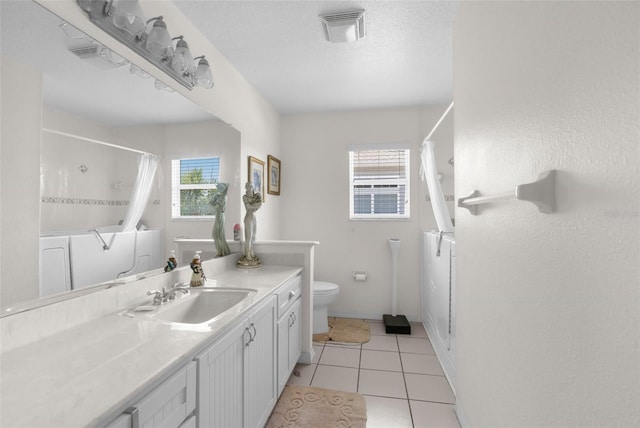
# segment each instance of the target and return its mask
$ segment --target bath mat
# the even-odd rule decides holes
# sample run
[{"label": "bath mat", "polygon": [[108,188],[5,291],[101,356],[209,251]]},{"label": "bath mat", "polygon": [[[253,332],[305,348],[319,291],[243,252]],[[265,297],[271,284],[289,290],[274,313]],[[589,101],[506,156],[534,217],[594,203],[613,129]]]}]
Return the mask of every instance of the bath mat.
[{"label": "bath mat", "polygon": [[330,332],[315,334],[313,336],[313,340],[317,342],[327,341],[331,341],[347,343],[364,343],[369,341],[370,335],[370,328],[369,323],[365,320],[359,319],[332,317],[328,317],[328,323],[330,328]]},{"label": "bath mat", "polygon": [[290,428],[294,427],[309,428],[342,427],[366,428],[366,401],[360,394],[347,392],[337,391],[320,388],[295,385],[286,385],[267,423],[265,428]]}]

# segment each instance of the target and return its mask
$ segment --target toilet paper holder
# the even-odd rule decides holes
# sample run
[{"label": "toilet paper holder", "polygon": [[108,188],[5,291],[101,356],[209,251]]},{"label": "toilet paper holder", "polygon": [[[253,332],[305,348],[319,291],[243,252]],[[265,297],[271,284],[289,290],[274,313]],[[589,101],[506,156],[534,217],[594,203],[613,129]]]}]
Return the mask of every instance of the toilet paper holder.
[{"label": "toilet paper holder", "polygon": [[353,274],[353,279],[356,281],[366,281],[367,277],[367,272],[365,271],[354,271]]}]

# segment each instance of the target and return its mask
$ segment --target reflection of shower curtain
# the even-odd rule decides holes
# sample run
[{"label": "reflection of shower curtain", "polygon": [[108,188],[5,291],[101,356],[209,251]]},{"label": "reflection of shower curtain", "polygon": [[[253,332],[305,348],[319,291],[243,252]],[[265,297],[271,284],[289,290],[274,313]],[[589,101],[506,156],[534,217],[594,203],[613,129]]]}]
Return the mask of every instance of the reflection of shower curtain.
[{"label": "reflection of shower curtain", "polygon": [[148,154],[141,155],[138,167],[138,174],[136,180],[129,202],[128,210],[122,225],[122,231],[127,232],[135,229],[142,216],[149,199],[158,164],[159,159],[158,155]]},{"label": "reflection of shower curtain", "polygon": [[424,181],[426,179],[434,215],[439,231],[444,232],[454,232],[454,228],[452,223],[437,173],[433,142],[425,139],[421,147],[421,176]]}]

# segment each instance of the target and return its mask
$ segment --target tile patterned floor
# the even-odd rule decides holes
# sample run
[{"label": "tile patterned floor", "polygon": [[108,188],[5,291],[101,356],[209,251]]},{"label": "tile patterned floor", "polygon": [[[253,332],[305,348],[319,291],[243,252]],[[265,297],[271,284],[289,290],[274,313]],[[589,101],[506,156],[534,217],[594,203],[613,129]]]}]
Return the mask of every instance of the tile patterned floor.
[{"label": "tile patterned floor", "polygon": [[453,409],[455,399],[422,325],[412,323],[412,335],[402,335],[386,334],[382,321],[369,321],[371,326],[370,341],[363,344],[340,344],[333,342],[314,342],[315,358],[311,365],[298,365],[287,383],[319,387],[359,393],[365,397],[367,404],[367,428],[423,428],[436,427],[441,428],[460,427]]}]

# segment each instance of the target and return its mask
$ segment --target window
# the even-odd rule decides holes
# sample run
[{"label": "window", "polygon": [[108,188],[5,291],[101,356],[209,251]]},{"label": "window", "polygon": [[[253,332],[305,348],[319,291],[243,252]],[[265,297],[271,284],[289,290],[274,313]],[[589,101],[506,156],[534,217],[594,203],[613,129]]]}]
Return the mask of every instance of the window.
[{"label": "window", "polygon": [[379,148],[351,148],[349,152],[350,184],[350,219],[408,219],[410,211],[409,198],[409,149],[403,147],[386,146]]},{"label": "window", "polygon": [[216,186],[218,182],[220,173],[220,157],[205,158],[183,159],[172,160],[172,219],[189,218],[210,218],[214,215],[213,208],[210,202],[217,191]]}]

